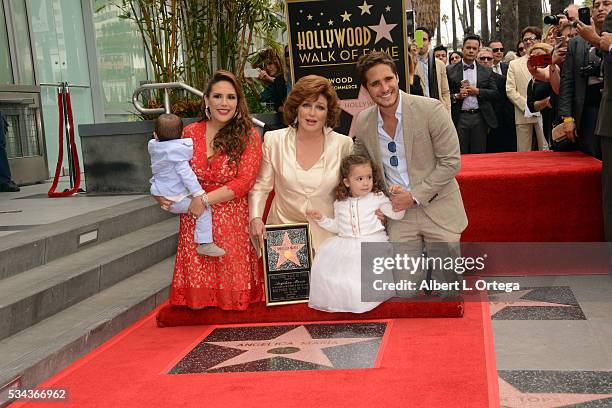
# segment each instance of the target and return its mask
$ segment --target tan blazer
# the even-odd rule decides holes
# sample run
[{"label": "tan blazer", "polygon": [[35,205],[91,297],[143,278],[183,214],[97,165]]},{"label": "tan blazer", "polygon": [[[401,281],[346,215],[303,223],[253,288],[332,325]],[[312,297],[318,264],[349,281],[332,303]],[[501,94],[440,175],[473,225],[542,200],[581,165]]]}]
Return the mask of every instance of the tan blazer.
[{"label": "tan blazer", "polygon": [[[434,58],[436,62],[436,70],[438,87],[438,91],[439,99],[443,104],[450,114],[451,112],[451,103],[449,86],[446,67],[444,63],[438,59]],[[424,78],[424,74],[419,63],[417,61],[416,68],[416,72],[420,79],[421,83],[422,89],[425,90],[425,81],[428,78]]]},{"label": "tan blazer", "polygon": [[311,233],[313,247],[315,251],[324,240],[334,235],[321,228],[315,221],[310,223],[306,216],[306,209],[317,209],[325,216],[333,218],[333,203],[335,199],[335,189],[339,182],[339,171],[341,159],[350,154],[353,142],[351,138],[326,128],[324,150],[323,154],[324,168],[318,180],[311,180],[313,185],[319,185],[312,193],[308,194],[302,186],[303,180],[298,179],[295,141],[296,133],[295,128],[289,127],[282,129],[268,132],[264,135],[262,163],[256,182],[249,194],[249,220],[258,217],[262,217],[269,193],[273,188],[275,193],[266,222],[268,224],[279,224],[303,222],[309,222]]},{"label": "tan blazer", "polygon": [[532,77],[527,67],[528,56],[524,56],[510,62],[507,74],[506,87],[506,92],[509,100],[514,104],[515,110],[515,124],[519,125],[521,124],[538,123],[538,117],[525,118],[524,115],[525,110],[528,85]]},{"label": "tan blazer", "polygon": [[[458,184],[455,178],[460,166],[460,152],[458,138],[453,122],[440,101],[433,99],[410,95],[402,92],[402,123],[408,170],[412,194],[426,214],[439,226],[454,233],[460,233],[467,227],[467,219]],[[381,157],[378,135],[378,107],[375,105],[359,113],[357,120],[355,145],[353,149],[354,153],[369,156],[378,168],[379,174],[384,174]]]}]

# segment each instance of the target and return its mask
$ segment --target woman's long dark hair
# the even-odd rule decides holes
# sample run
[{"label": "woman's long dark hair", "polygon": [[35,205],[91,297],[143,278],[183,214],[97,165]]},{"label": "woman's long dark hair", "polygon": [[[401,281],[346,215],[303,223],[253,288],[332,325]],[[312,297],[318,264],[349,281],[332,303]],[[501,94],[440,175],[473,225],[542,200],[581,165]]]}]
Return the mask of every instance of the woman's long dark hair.
[{"label": "woman's long dark hair", "polygon": [[[215,151],[223,152],[228,155],[230,164],[233,163],[237,166],[249,140],[253,126],[243,90],[235,77],[231,72],[223,70],[218,70],[214,74],[208,84],[205,95],[210,98],[210,94],[213,86],[222,81],[230,82],[237,94],[237,104],[235,116],[221,128],[214,137],[213,144]],[[205,99],[203,96],[202,101],[202,120],[208,121],[205,109]]]}]

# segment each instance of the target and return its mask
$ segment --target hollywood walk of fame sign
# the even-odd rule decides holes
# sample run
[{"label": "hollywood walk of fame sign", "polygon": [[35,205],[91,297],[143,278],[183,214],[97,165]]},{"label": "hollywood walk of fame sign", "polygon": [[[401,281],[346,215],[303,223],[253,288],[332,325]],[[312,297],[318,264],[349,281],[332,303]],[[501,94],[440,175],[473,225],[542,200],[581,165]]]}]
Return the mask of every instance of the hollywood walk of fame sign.
[{"label": "hollywood walk of fame sign", "polygon": [[266,300],[267,305],[277,305],[304,302],[308,301],[309,291],[309,278],[312,256],[310,233],[308,223],[297,223],[299,224],[266,225],[266,238],[264,242],[264,265]]},{"label": "hollywood walk of fame sign", "polygon": [[346,102],[340,104],[343,114],[339,132],[351,135],[354,131],[354,121],[359,112],[373,104],[368,93],[362,86],[356,70],[356,64],[360,56],[373,51],[384,51],[392,57],[398,69],[400,90],[407,90],[408,68],[406,62],[407,49],[406,14],[405,0],[386,0],[382,1],[366,0],[287,0],[287,25],[288,29],[292,78],[296,81],[304,76],[315,74],[329,79],[336,89],[339,99]]}]

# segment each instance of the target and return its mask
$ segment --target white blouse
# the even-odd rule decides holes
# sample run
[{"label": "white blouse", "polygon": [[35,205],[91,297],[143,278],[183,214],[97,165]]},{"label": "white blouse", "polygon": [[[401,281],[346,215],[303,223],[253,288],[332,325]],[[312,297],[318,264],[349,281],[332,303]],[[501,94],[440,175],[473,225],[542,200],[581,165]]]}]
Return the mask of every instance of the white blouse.
[{"label": "white blouse", "polygon": [[389,198],[382,193],[370,193],[365,196],[356,198],[350,197],[348,199],[334,202],[334,219],[324,217],[317,223],[323,228],[331,232],[336,233],[341,237],[356,238],[384,231],[385,229],[382,223],[375,214],[376,210],[380,208],[384,215],[393,219],[398,220],[404,218],[405,210],[397,212],[393,211]]}]

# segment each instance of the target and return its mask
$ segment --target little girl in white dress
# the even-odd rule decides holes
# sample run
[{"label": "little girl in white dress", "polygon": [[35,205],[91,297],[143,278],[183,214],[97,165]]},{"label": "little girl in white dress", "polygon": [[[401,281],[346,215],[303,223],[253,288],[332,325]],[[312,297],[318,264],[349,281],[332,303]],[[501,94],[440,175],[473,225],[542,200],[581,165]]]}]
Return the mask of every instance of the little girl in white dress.
[{"label": "little girl in white dress", "polygon": [[372,309],[383,302],[363,302],[361,295],[361,242],[388,242],[389,239],[382,223],[376,215],[376,210],[380,209],[384,215],[394,219],[402,219],[405,211],[395,212],[389,199],[384,193],[384,185],[381,179],[377,177],[370,160],[364,156],[351,155],[344,158],[340,167],[340,182],[336,190],[336,200],[334,204],[334,219],[323,217],[318,210],[307,210],[307,215],[313,219],[323,228],[338,235],[325,241],[317,251],[311,268],[309,306],[314,309],[332,312],[347,312],[362,313]]}]

